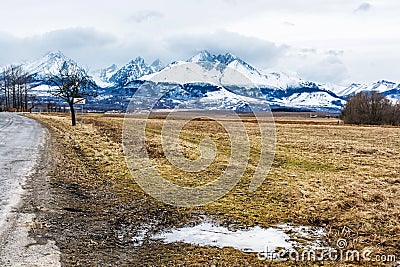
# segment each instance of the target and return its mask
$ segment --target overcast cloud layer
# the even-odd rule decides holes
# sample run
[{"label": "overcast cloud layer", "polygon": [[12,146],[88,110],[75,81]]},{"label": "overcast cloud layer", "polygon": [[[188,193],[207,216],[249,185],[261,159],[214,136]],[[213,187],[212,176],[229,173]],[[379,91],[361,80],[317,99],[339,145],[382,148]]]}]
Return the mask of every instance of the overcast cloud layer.
[{"label": "overcast cloud layer", "polygon": [[28,0],[3,0],[1,5],[2,19],[0,26],[0,65],[4,65],[37,58],[49,51],[59,50],[79,63],[92,70],[105,67],[114,63],[120,66],[140,55],[150,62],[158,57],[165,63],[177,60],[183,60],[204,49],[214,53],[232,52],[254,66],[268,71],[273,70],[296,74],[303,78],[321,82],[328,82],[344,84],[351,82],[372,82],[381,79],[400,81],[400,68],[395,67],[400,60],[400,34],[398,28],[400,24],[400,2],[396,0],[370,0],[366,1],[344,0],[323,1],[319,0],[286,1],[282,0],[254,0],[250,1],[238,0],[202,0],[196,1],[172,0],[144,1],[116,0],[109,2],[86,0],[57,1],[51,0],[32,1]]}]

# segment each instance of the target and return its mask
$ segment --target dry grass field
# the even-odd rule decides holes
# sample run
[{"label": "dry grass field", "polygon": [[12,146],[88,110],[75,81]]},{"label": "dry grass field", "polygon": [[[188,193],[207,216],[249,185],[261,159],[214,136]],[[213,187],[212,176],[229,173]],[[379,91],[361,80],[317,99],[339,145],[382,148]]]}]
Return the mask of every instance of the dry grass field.
[{"label": "dry grass field", "polygon": [[[355,126],[339,124],[337,119],[319,119],[276,117],[276,154],[272,167],[263,184],[254,192],[248,191],[248,182],[257,163],[260,147],[257,126],[248,118],[242,118],[252,141],[251,154],[244,177],[232,191],[217,201],[203,206],[190,208],[175,208],[159,202],[146,195],[135,182],[126,165],[122,148],[122,136],[123,116],[88,114],[82,128],[69,126],[69,114],[34,114],[30,116],[48,127],[53,138],[55,158],[51,175],[52,183],[62,188],[62,183],[73,184],[77,191],[84,195],[86,200],[79,204],[94,213],[101,211],[109,211],[109,217],[123,217],[127,226],[156,217],[164,221],[158,227],[178,225],[190,222],[199,215],[207,215],[225,224],[247,227],[256,225],[267,227],[282,223],[325,227],[327,234],[327,241],[333,245],[340,236],[341,229],[346,226],[356,234],[349,240],[349,248],[361,250],[368,248],[375,254],[400,255],[400,127]],[[201,173],[185,173],[169,164],[162,152],[160,133],[163,121],[162,117],[155,117],[147,121],[147,148],[153,162],[158,165],[158,171],[175,183],[187,186],[197,186],[211,181],[223,171],[227,163],[227,156],[230,152],[228,137],[220,125],[211,121],[191,121],[181,132],[181,149],[187,158],[196,159],[200,154],[196,148],[202,138],[209,137],[217,142],[218,154],[212,165]],[[230,248],[220,249],[179,244],[175,245],[151,244],[145,249],[136,248],[136,260],[129,251],[121,252],[132,265],[140,261],[146,266],[262,266],[267,263],[259,261],[255,254],[246,254]],[[79,259],[79,253],[90,253],[90,241],[83,238],[81,242],[70,243],[60,241],[62,252],[68,254],[62,259],[67,265],[78,263],[94,265],[99,262]],[[106,251],[113,243],[109,240],[108,244],[96,249]],[[281,262],[268,262],[269,266],[288,265]],[[317,265],[339,265],[342,263],[324,262]],[[106,261],[107,256],[105,252],[97,254]],[[296,265],[314,265],[310,262],[303,262]],[[92,242],[102,242],[91,237]],[[93,202],[90,208],[84,205]]]}]

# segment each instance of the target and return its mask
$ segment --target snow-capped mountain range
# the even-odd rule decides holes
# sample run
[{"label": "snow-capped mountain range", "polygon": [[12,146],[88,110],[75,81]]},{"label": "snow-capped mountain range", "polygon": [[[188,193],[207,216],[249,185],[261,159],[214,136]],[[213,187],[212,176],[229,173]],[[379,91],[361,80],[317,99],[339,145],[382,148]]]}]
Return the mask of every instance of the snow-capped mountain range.
[{"label": "snow-capped mountain range", "polygon": [[[260,106],[267,103],[274,109],[287,109],[320,110],[338,112],[343,106],[347,97],[361,91],[378,91],[395,101],[400,98],[400,84],[383,80],[372,84],[352,84],[347,87],[311,82],[279,72],[264,73],[236,56],[229,53],[216,55],[212,54],[207,51],[202,51],[185,61],[176,61],[165,66],[157,59],[151,64],[147,64],[142,57],[138,57],[120,68],[114,64],[104,69],[91,72],[93,79],[99,87],[99,97],[93,100],[92,106],[96,109],[103,110],[124,110],[138,88],[144,83],[148,81],[175,85],[169,87],[168,99],[164,98],[163,106],[167,108],[175,107],[190,100],[199,100],[206,109],[209,105],[203,103],[218,103],[217,108],[243,110],[243,103],[240,99],[256,103]],[[40,97],[49,97],[49,88],[45,77],[50,73],[54,73],[62,65],[79,66],[76,62],[64,56],[60,51],[49,53],[39,59],[21,64],[25,71],[31,74],[33,78],[31,85],[33,92]],[[226,79],[221,85],[205,82],[192,75],[196,73],[201,76],[214,75]],[[232,72],[240,74],[235,76],[241,79],[228,79],[225,77],[233,77]],[[80,71],[85,71],[84,69],[79,67]],[[182,72],[177,75],[177,71]]]},{"label": "snow-capped mountain range", "polygon": [[53,73],[57,73],[58,69],[64,65],[65,62],[69,66],[76,64],[73,60],[66,57],[59,50],[54,52],[50,52],[45,55],[39,59],[23,63],[22,66],[24,70],[39,80],[40,79],[44,79],[47,74]]},{"label": "snow-capped mountain range", "polygon": [[[86,73],[86,70],[80,66],[73,60],[65,56],[62,52],[58,51],[54,51],[48,53],[42,57],[36,60],[25,62],[21,64],[11,64],[14,66],[21,66],[24,71],[29,74],[31,78],[30,85],[33,93],[40,98],[46,98],[50,96],[48,83],[47,78],[50,74],[57,74],[61,68],[74,68],[81,72]],[[3,73],[9,66],[0,67],[0,78],[2,77]]]},{"label": "snow-capped mountain range", "polygon": [[388,81],[384,80],[380,80],[380,81],[370,84],[360,84],[354,83],[347,87],[343,88],[340,89],[336,91],[337,95],[342,96],[346,96],[344,97],[350,96],[362,91],[376,91],[383,94],[385,96],[393,101],[397,101],[400,97],[400,84],[398,83]]}]

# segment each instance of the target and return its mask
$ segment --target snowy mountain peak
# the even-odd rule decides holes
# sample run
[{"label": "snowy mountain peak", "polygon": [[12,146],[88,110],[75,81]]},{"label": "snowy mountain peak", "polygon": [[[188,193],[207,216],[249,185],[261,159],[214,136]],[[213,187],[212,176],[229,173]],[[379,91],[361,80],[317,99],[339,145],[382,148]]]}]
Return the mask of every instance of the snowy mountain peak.
[{"label": "snowy mountain peak", "polygon": [[258,70],[243,60],[236,56],[228,52],[224,54],[212,54],[206,50],[204,50],[187,60],[187,62],[203,62],[216,63],[223,64],[235,69],[239,68],[246,69],[248,70],[245,72],[250,72],[255,73],[258,75],[262,75]]},{"label": "snowy mountain peak", "polygon": [[112,71],[116,71],[118,67],[117,66],[116,64],[113,64],[111,65],[105,69],[103,69],[109,72]]},{"label": "snowy mountain peak", "polygon": [[92,72],[93,78],[95,80],[96,84],[104,88],[113,86],[111,85],[113,84],[109,82],[109,80],[118,70],[118,66],[115,64],[113,64],[108,67],[103,69],[100,69]]},{"label": "snowy mountain peak", "polygon": [[77,66],[77,63],[64,55],[61,51],[53,51],[49,52],[42,57],[36,60],[31,61],[23,64],[23,68],[29,73],[34,76],[35,76],[39,79],[51,73],[55,73],[62,67]]},{"label": "snowy mountain peak", "polygon": [[[125,103],[131,95],[127,96],[121,88],[131,89],[149,80],[162,81],[166,87],[168,83],[179,84],[170,95],[172,103],[179,101],[183,103],[192,97],[203,97],[202,101],[216,101],[224,107],[237,105],[236,96],[249,97],[268,102],[277,107],[292,107],[302,109],[329,110],[340,110],[344,103],[346,97],[361,91],[377,91],[392,99],[398,99],[400,94],[400,84],[384,80],[368,84],[353,84],[347,87],[315,83],[311,81],[303,80],[295,75],[278,72],[263,72],[252,66],[240,58],[231,53],[213,54],[204,49],[186,61],[177,61],[164,67],[160,60],[156,60],[149,65],[139,56],[130,61],[120,69],[114,64],[104,69],[92,72],[95,82],[104,89],[103,93],[108,97],[103,99],[112,109],[116,103]],[[49,73],[56,72],[61,67],[77,66],[76,62],[68,58],[61,51],[52,51],[37,60],[22,64],[23,68],[33,76],[32,88],[36,88],[34,93],[46,95],[48,89],[46,78]],[[217,78],[214,84],[212,80],[205,84],[204,77]],[[220,83],[224,86],[215,86]]]},{"label": "snowy mountain peak", "polygon": [[[235,83],[239,82],[238,79],[242,82],[241,86],[250,86],[254,87],[285,90],[290,87],[301,87],[305,86],[309,87],[309,85],[297,77],[292,77],[282,73],[278,73],[264,74],[240,58],[230,53],[220,54],[212,54],[206,50],[204,50],[185,61],[177,61],[170,64],[165,68],[158,72],[159,77],[163,77],[170,82],[177,82],[179,83],[194,82],[189,80],[185,81],[175,81],[169,73],[175,68],[183,64],[194,63],[201,63],[203,62],[215,64],[222,64],[226,67],[208,68],[204,69],[205,72],[215,71],[220,73],[225,78],[224,82],[231,83]],[[190,73],[184,73],[185,71],[183,67],[178,70],[181,71],[182,77],[192,77]],[[141,80],[146,80],[155,77],[155,73],[151,75],[142,76]],[[197,66],[188,66],[186,72],[192,72],[191,68],[197,69]],[[242,77],[236,75],[236,78],[232,77],[235,72],[240,73]],[[316,84],[312,84],[313,88]]]},{"label": "snowy mountain peak", "polygon": [[354,83],[347,87],[342,90],[334,92],[336,93],[340,96],[350,96],[355,94],[359,92],[368,91],[376,91],[385,94],[393,90],[400,90],[400,84],[393,82],[385,80],[380,80],[376,82],[371,84],[364,84]]},{"label": "snowy mountain peak", "polygon": [[105,69],[94,72],[95,80],[99,84],[103,87],[124,86],[131,82],[136,80],[145,75],[151,74],[159,71],[163,69],[164,67],[162,63],[159,59],[155,60],[151,65],[146,64],[145,60],[139,56],[130,61],[120,69],[117,69],[117,66],[115,64]]},{"label": "snowy mountain peak", "polygon": [[142,76],[150,74],[154,72],[153,68],[145,63],[144,59],[141,57],[137,57],[136,59],[132,60],[116,72],[110,77],[109,82],[115,83],[116,85],[120,86],[124,86],[131,82],[132,81],[136,80]]},{"label": "snowy mountain peak", "polygon": [[47,52],[44,56],[44,58],[53,59],[66,59],[66,57],[61,51],[57,50],[55,51],[51,51]]},{"label": "snowy mountain peak", "polygon": [[[241,61],[238,57],[228,52],[229,53],[223,54],[215,55],[215,60],[220,63],[227,65],[236,60]],[[243,60],[242,62],[244,62]]]},{"label": "snowy mountain peak", "polygon": [[164,66],[160,59],[155,59],[157,60],[154,60],[150,66],[155,72],[157,72],[163,69],[164,67]]},{"label": "snowy mountain peak", "polygon": [[208,51],[206,50],[202,50],[197,54],[188,59],[187,62],[202,62],[221,63],[227,65],[234,61],[235,60],[240,60],[238,57],[228,52],[229,53],[223,54],[212,54]]},{"label": "snowy mountain peak", "polygon": [[380,80],[374,84],[378,85],[393,86],[397,84],[395,83],[390,81],[384,80]]},{"label": "snowy mountain peak", "polygon": [[145,64],[145,62],[143,58],[139,56],[137,57],[133,60],[130,61],[130,63],[135,63],[138,64],[136,63]]},{"label": "snowy mountain peak", "polygon": [[197,54],[188,59],[187,62],[213,62],[215,60],[215,56],[211,54],[211,53],[206,50],[202,50]]},{"label": "snowy mountain peak", "polygon": [[371,91],[376,91],[381,92],[381,93],[386,91],[395,89],[398,85],[396,83],[384,80],[380,80],[372,85]]}]

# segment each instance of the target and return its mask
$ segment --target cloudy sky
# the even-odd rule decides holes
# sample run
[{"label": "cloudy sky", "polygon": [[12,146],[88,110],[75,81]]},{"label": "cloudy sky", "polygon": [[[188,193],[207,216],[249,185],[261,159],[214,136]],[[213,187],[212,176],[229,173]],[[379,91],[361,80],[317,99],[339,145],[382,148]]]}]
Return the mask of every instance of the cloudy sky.
[{"label": "cloudy sky", "polygon": [[82,65],[92,70],[110,65],[114,63],[120,66],[140,55],[149,63],[159,57],[164,63],[188,58],[197,52],[206,49],[214,53],[232,52],[254,66],[267,71],[276,70],[296,74],[303,78],[321,82],[345,84],[352,82],[372,82],[382,79],[400,82],[400,69],[397,65],[400,60],[400,1],[396,0],[214,0],[117,0],[110,1],[77,0],[1,0],[0,45],[0,65],[35,59],[52,50],[59,50]]}]

